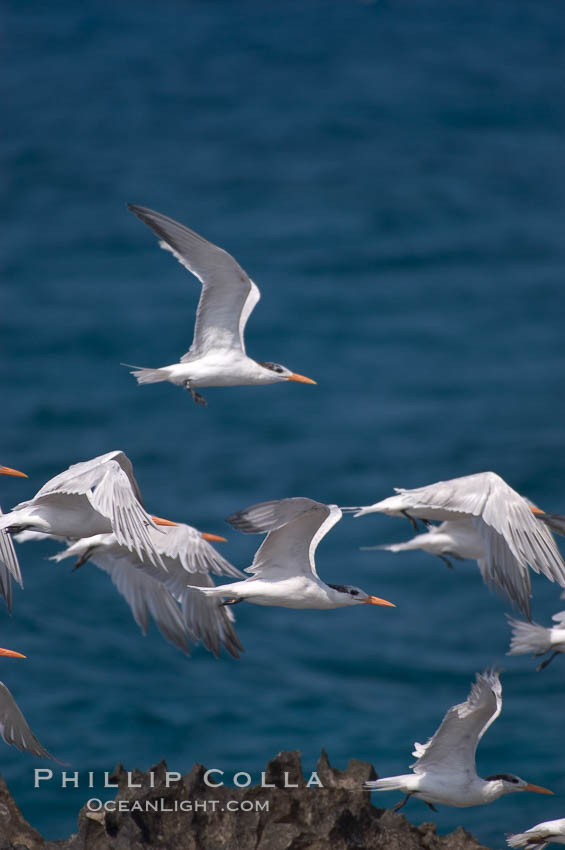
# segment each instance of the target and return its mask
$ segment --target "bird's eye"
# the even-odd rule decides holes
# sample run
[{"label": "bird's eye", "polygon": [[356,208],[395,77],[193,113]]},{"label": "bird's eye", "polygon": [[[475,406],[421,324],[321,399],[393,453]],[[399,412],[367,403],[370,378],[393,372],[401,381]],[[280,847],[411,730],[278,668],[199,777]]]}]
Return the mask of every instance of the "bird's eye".
[{"label": "bird's eye", "polygon": [[355,589],[352,589],[349,591],[352,596],[356,596],[359,595],[359,591]]}]

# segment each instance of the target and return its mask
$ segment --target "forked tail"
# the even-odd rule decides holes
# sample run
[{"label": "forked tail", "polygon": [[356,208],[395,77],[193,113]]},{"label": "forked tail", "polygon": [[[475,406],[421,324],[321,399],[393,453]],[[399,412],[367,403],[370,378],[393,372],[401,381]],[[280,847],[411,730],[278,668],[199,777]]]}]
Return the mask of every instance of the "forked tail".
[{"label": "forked tail", "polygon": [[524,850],[543,850],[548,846],[548,842],[536,836],[535,833],[530,832],[530,834],[526,833],[507,834],[507,843],[510,848],[524,848]]},{"label": "forked tail", "polygon": [[506,616],[512,628],[512,637],[509,652],[506,654],[513,655],[534,653],[532,654],[546,653],[551,647],[551,640],[550,636],[551,630],[535,623],[528,623]]},{"label": "forked tail", "polygon": [[159,368],[155,369],[135,366],[131,364],[122,363],[122,365],[133,370],[131,373],[136,379],[139,384],[149,384],[168,380],[166,370]]},{"label": "forked tail", "polygon": [[406,780],[415,778],[413,775],[400,775],[393,777],[387,777],[371,781],[365,782],[364,787],[366,790],[377,791],[406,790]]}]

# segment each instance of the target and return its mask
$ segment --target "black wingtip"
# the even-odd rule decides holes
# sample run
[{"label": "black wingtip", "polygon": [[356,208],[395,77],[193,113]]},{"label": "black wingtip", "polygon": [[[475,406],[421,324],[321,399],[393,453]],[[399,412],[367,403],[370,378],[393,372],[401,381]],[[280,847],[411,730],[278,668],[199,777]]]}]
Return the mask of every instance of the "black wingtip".
[{"label": "black wingtip", "polygon": [[247,511],[243,509],[243,511],[236,512],[226,518],[226,522],[238,530],[244,533],[264,533],[264,530],[260,529],[250,521],[246,515]]}]

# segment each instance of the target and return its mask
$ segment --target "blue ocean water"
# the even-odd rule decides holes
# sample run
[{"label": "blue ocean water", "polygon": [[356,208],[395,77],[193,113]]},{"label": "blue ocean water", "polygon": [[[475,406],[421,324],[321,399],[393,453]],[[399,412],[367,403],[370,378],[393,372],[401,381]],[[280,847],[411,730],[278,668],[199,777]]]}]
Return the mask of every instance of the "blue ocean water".
[{"label": "blue ocean water", "polygon": [[[229,513],[263,499],[300,495],[345,505],[369,503],[404,488],[491,468],[544,508],[565,512],[564,167],[563,14],[552,0],[468,2],[315,0],[272,5],[250,0],[61,3],[6,4],[2,18],[4,128],[0,139],[2,230],[0,242],[1,462],[27,471],[30,481],[4,479],[0,493],[4,508],[26,498],[67,465],[118,448],[128,452],[149,510],[229,537],[221,551],[241,568],[249,564],[260,538],[238,535],[222,522]],[[505,602],[485,588],[474,563],[449,570],[432,556],[360,551],[363,546],[408,538],[408,523],[377,516],[340,522],[318,549],[318,572],[328,581],[353,583],[397,603],[397,608],[306,612],[238,605],[236,626],[246,651],[239,662],[198,650],[187,660],[154,630],[144,639],[108,578],[89,565],[76,572],[45,560],[56,548],[47,542],[19,548],[26,590],[17,592],[12,617],[1,608],[2,644],[27,654],[26,662],[3,661],[1,673],[43,745],[80,772],[111,770],[116,763],[146,769],[161,759],[184,773],[196,760],[227,772],[248,771],[256,782],[267,760],[283,748],[301,749],[306,770],[312,770],[323,746],[339,768],[351,757],[372,761],[382,776],[407,771],[413,741],[432,735],[447,708],[465,698],[475,672],[495,663],[503,666],[504,712],[479,746],[478,769],[482,776],[508,770],[556,791],[555,798],[513,794],[489,806],[460,810],[443,808],[433,817],[443,832],[462,824],[492,848],[504,847],[504,834],[565,813],[562,755],[565,660],[557,660],[539,676],[530,657],[504,658],[509,641]],[[261,287],[263,296],[246,330],[248,352],[261,360],[275,360],[316,379],[319,386],[209,389],[205,410],[172,385],[138,387],[120,362],[157,366],[173,362],[189,347],[199,287],[125,208],[128,200],[172,215],[231,252]],[[60,787],[60,775],[34,790],[32,769],[48,765],[2,745],[1,770],[25,816],[51,839],[73,831],[78,808],[93,792]],[[556,586],[534,576],[533,617],[543,623],[564,606]],[[432,819],[424,804],[413,800],[404,811],[415,823]],[[382,794],[374,803],[391,806],[399,797]]]}]

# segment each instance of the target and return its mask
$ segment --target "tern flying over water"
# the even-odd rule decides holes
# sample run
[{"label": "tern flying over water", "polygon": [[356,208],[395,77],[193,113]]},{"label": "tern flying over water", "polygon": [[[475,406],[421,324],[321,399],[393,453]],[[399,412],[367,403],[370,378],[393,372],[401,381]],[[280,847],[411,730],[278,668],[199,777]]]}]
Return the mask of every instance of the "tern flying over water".
[{"label": "tern flying over water", "polygon": [[[0,529],[0,593],[5,600],[9,612],[11,612],[13,597],[11,581],[13,577],[23,588],[23,582],[17,557],[12,540],[8,532],[4,529]],[[18,470],[5,466],[0,466],[0,474],[16,477],[28,478],[26,474]],[[0,518],[2,515],[2,511],[0,507]]]},{"label": "tern flying over water", "polygon": [[[547,628],[536,623],[528,623],[509,617],[508,620],[512,628],[512,634],[511,643],[508,655],[515,655],[532,653],[537,656],[543,655],[553,649],[552,654],[537,666],[538,672],[547,667],[549,663],[561,653],[565,653],[565,611],[552,615],[555,625]],[[565,592],[561,597],[565,598]]]},{"label": "tern flying over water", "polygon": [[161,564],[160,557],[156,551],[148,530],[157,525],[175,525],[169,521],[150,516],[143,507],[140,493],[129,458],[122,451],[114,451],[74,465],[47,482],[32,499],[20,503],[10,512],[0,517],[0,528],[15,533],[28,529],[56,537],[75,539],[102,533],[114,533],[121,544],[141,555],[145,553],[155,563]]},{"label": "tern flying over water", "polygon": [[326,584],[318,576],[315,564],[315,551],[320,541],[341,518],[342,512],[337,506],[323,504],[307,498],[290,498],[260,503],[232,515],[226,520],[234,527],[246,533],[268,534],[256,553],[252,565],[245,570],[253,575],[245,580],[199,591],[210,597],[227,597],[229,601],[223,604],[233,604],[244,600],[261,605],[303,609],[334,609],[363,603],[395,607],[392,603],[368,594],[359,588],[347,585]]},{"label": "tern flying over water", "polygon": [[217,656],[223,646],[235,658],[243,648],[232,625],[234,619],[232,613],[220,604],[189,588],[189,584],[201,587],[214,587],[211,574],[242,578],[243,574],[219,554],[207,540],[225,541],[223,537],[198,531],[189,525],[180,523],[175,526],[163,529],[164,533],[149,529],[153,544],[162,559],[164,569],[155,566],[145,557],[141,558],[118,543],[114,534],[99,535],[79,540],[51,558],[58,561],[68,557],[78,558],[74,569],[89,561],[110,575],[116,587],[128,602],[135,620],[143,632],[147,632],[150,613],[164,637],[189,655],[187,638],[195,643],[199,641]]},{"label": "tern flying over water", "polygon": [[396,495],[371,505],[356,510],[355,516],[362,516],[375,512],[408,517],[414,523],[415,517],[426,521],[443,520],[442,524],[404,544],[397,544],[387,547],[393,551],[421,548],[444,557],[469,558],[476,559],[483,578],[487,585],[505,593],[529,619],[531,587],[528,565],[536,572],[565,587],[565,566],[551,533],[545,523],[538,521],[546,515],[510,487],[501,477],[492,472],[482,472],[410,490],[396,488]]},{"label": "tern flying over water", "polygon": [[167,250],[202,283],[202,290],[197,310],[193,341],[189,350],[178,363],[156,369],[135,367],[132,373],[140,384],[168,381],[187,388],[197,403],[206,404],[205,399],[195,390],[199,387],[271,384],[282,381],[293,381],[311,384],[317,383],[276,363],[259,362],[247,356],[244,341],[245,324],[260,298],[259,289],[231,255],[174,220],[150,209],[130,204],[128,208],[157,234],[160,247]]},{"label": "tern flying over water", "polygon": [[438,729],[425,745],[416,743],[413,754],[418,760],[412,765],[413,773],[374,780],[366,783],[365,787],[373,791],[402,790],[407,796],[393,808],[397,811],[413,796],[422,800],[433,810],[435,803],[459,807],[465,807],[489,803],[506,794],[519,791],[529,791],[546,794],[553,794],[548,789],[530,784],[513,774],[503,773],[482,779],[476,772],[475,754],[478,743],[486,731],[502,712],[502,691],[498,672],[490,670],[477,675],[467,700],[450,708]]},{"label": "tern flying over water", "polygon": [[543,850],[551,843],[565,845],[565,818],[564,818],[539,823],[524,832],[507,836],[507,843],[512,848],[524,848],[524,850]]},{"label": "tern flying over water", "polygon": [[[23,751],[28,751],[39,757],[58,760],[43,748],[31,730],[11,693],[4,683],[0,681],[0,734],[5,742]],[[0,649],[0,656],[20,658],[26,658],[20,653],[5,649]]]}]

